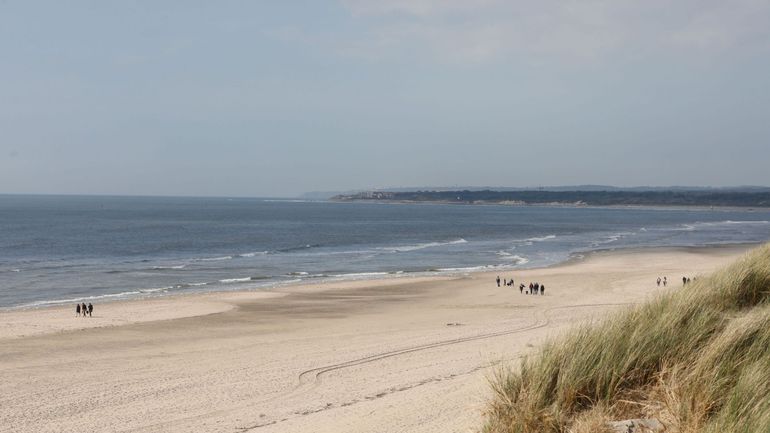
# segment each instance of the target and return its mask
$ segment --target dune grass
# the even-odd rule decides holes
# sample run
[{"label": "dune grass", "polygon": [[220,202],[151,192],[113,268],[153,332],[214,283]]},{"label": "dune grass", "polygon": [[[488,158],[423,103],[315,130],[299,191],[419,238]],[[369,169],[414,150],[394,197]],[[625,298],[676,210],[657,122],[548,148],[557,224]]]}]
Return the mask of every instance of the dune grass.
[{"label": "dune grass", "polygon": [[491,381],[493,396],[488,406],[484,433],[538,433],[561,432],[581,433],[606,431],[605,422],[614,419],[653,417],[663,422],[668,432],[770,432],[770,243],[748,253],[740,260],[708,277],[700,278],[684,288],[649,303],[622,311],[599,323],[584,325],[562,337],[546,344],[538,354],[525,359],[518,369],[500,370]]}]

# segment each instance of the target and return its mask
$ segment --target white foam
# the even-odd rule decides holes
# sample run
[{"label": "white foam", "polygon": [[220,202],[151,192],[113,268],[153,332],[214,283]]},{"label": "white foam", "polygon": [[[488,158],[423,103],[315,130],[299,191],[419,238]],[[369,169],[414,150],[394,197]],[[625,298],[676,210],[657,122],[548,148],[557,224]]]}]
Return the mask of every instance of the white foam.
[{"label": "white foam", "polygon": [[91,301],[108,298],[118,298],[141,294],[141,291],[126,291],[128,292],[114,293],[116,294],[95,295],[84,297],[39,301],[21,305],[17,308],[25,308],[38,307],[52,305],[58,305],[72,303],[78,303],[86,301]]},{"label": "white foam", "polygon": [[254,257],[258,255],[265,255],[269,253],[266,251],[261,251],[259,252],[253,252],[241,254],[240,253],[239,257],[249,258],[247,257]]},{"label": "white foam", "polygon": [[164,292],[172,288],[170,287],[160,287],[162,288],[158,288],[140,289],[139,292],[142,293],[149,293]]},{"label": "white foam", "polygon": [[177,265],[173,266],[154,266],[153,269],[156,270],[176,270],[183,269],[187,266],[185,265]]},{"label": "white foam", "polygon": [[127,292],[123,292],[115,294],[108,294],[102,295],[90,296],[84,299],[95,299],[104,298],[119,297],[123,297],[138,294],[142,292],[138,291],[129,291]]},{"label": "white foam", "polygon": [[518,265],[521,264],[525,264],[531,261],[527,258],[519,255],[515,255],[504,251],[499,251],[496,253],[500,258],[502,260],[511,261]]},{"label": "white foam", "polygon": [[554,239],[558,236],[554,235],[546,235],[548,236],[539,237],[535,237],[526,239],[523,241],[532,242],[540,242],[552,239]]},{"label": "white foam", "polygon": [[515,260],[517,265],[525,264],[529,262],[530,260],[527,258],[523,256],[514,255],[513,257],[512,255],[512,259]]},{"label": "white foam", "polygon": [[406,252],[429,248],[452,245],[468,243],[466,239],[461,238],[452,241],[442,242],[433,242],[410,245],[391,247],[382,247],[377,249],[392,252]]},{"label": "white foam", "polygon": [[388,272],[364,272],[362,273],[355,273],[339,274],[331,275],[332,277],[339,278],[359,278],[364,277],[379,276],[388,275]]},{"label": "white foam", "polygon": [[218,281],[221,283],[229,283],[246,282],[251,281],[251,277],[246,277],[244,278],[236,278],[224,279]]},{"label": "white foam", "polygon": [[495,269],[509,268],[509,265],[482,265],[480,266],[464,267],[444,268],[440,268],[436,271],[443,272],[468,272],[488,270]]},{"label": "white foam", "polygon": [[592,245],[595,246],[611,243],[615,242],[627,236],[631,236],[635,234],[631,232],[621,232],[610,235],[604,237],[600,240],[593,242]]},{"label": "white foam", "polygon": [[526,246],[530,246],[537,242],[542,242],[554,239],[558,236],[552,234],[548,235],[539,237],[534,237],[523,239],[514,239],[510,242],[521,245]]},{"label": "white foam", "polygon": [[733,225],[761,225],[770,224],[770,221],[760,220],[735,221],[729,220],[714,222],[701,222],[695,223],[695,226],[709,226],[714,227],[712,226]]},{"label": "white foam", "polygon": [[301,279],[292,279],[290,280],[282,281],[279,283],[275,283],[272,285],[281,284],[290,284],[304,281]]},{"label": "white foam", "polygon": [[651,230],[664,231],[694,231],[700,228],[719,227],[741,225],[757,225],[761,226],[770,224],[770,221],[764,220],[749,220],[743,221],[723,220],[725,221],[702,222],[684,223],[674,227],[664,227]]},{"label": "white foam", "polygon": [[605,236],[607,237],[602,238],[602,240],[596,241],[594,244],[598,245],[612,243],[619,240],[622,236],[618,234],[614,234],[616,235]]},{"label": "white foam", "polygon": [[198,259],[201,261],[218,261],[229,260],[233,258],[232,256],[223,256],[219,257],[207,258]]}]

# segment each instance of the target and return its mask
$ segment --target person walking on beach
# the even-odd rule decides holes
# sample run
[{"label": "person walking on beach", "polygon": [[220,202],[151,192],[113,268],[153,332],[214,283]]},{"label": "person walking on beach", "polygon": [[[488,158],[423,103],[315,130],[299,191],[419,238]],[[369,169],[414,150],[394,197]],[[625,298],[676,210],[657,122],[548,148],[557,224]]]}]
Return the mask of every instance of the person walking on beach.
[{"label": "person walking on beach", "polygon": [[520,289],[520,293],[524,294],[523,293],[524,287],[525,287],[524,283],[520,283],[519,287]]},{"label": "person walking on beach", "polygon": [[93,306],[90,302],[87,307],[88,309],[88,313],[89,317],[92,317],[93,307]]},{"label": "person walking on beach", "polygon": [[496,280],[497,284],[497,287],[500,287],[500,278],[498,275]]},{"label": "person walking on beach", "polygon": [[79,304],[80,303],[76,304],[76,316],[80,316],[81,309],[81,305]]},{"label": "person walking on beach", "polygon": [[532,292],[534,288],[534,284],[531,282],[529,285],[529,293],[533,293]]},{"label": "person walking on beach", "polygon": [[687,281],[687,278],[684,276],[682,277],[683,285],[686,285]]},{"label": "person walking on beach", "polygon": [[666,287],[667,283],[667,278],[665,275],[663,278],[663,286]]},{"label": "person walking on beach", "polygon": [[544,284],[540,286],[540,294],[541,296],[544,295],[545,288]]},{"label": "person walking on beach", "polygon": [[87,312],[87,307],[85,303],[82,303],[81,305],[82,317],[84,317],[85,319]]},{"label": "person walking on beach", "polygon": [[657,286],[659,287],[661,283],[661,279],[659,276],[657,279]]}]

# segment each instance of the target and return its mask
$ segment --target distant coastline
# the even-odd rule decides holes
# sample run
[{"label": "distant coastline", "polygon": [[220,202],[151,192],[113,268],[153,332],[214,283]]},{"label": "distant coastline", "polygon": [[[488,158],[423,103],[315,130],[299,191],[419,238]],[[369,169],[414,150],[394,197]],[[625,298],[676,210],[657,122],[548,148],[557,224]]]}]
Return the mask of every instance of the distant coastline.
[{"label": "distant coastline", "polygon": [[442,190],[420,191],[369,191],[332,196],[330,200],[339,202],[352,201],[386,202],[393,203],[429,203],[474,205],[485,204],[520,206],[535,205],[558,206],[576,206],[671,207],[766,208],[770,207],[770,190],[757,191],[708,189],[696,190],[651,190],[647,191],[629,190],[585,191],[518,190],[514,191],[486,190],[468,190],[446,191]]}]

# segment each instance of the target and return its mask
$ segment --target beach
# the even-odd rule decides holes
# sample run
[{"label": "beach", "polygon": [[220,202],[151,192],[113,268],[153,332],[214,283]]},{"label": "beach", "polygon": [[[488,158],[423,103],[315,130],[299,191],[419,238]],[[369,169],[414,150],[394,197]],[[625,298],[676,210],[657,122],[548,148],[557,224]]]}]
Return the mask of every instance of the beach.
[{"label": "beach", "polygon": [[[268,290],[221,292],[96,304],[93,318],[75,317],[74,305],[0,312],[0,432],[68,432],[72,431],[163,432],[472,432],[481,427],[485,402],[489,397],[488,380],[500,366],[515,367],[519,359],[569,328],[682,287],[682,276],[698,278],[741,256],[750,246],[639,249],[598,252],[552,267],[412,278],[328,282],[277,287]],[[538,282],[546,286],[545,295],[520,294],[518,283]],[[495,276],[516,281],[513,287],[495,285]],[[656,286],[658,276],[668,278],[668,287]]]}]

